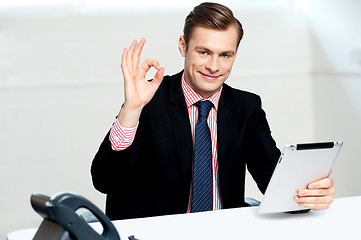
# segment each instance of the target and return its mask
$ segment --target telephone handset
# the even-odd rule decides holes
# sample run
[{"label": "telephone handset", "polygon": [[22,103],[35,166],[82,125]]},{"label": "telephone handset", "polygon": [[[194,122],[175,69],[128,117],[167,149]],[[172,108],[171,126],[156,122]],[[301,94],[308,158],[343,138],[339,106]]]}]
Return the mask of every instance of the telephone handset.
[{"label": "telephone handset", "polygon": [[[108,240],[120,240],[118,232],[107,216],[92,203],[86,199],[78,195],[71,193],[60,193],[50,197],[37,193],[33,193],[31,197],[31,204],[33,208],[38,214],[44,218],[44,219],[33,239],[36,240],[73,240],[77,239]],[[77,210],[83,208],[89,210],[99,221],[102,225],[103,229],[103,233],[101,235],[98,233],[76,213]]]}]

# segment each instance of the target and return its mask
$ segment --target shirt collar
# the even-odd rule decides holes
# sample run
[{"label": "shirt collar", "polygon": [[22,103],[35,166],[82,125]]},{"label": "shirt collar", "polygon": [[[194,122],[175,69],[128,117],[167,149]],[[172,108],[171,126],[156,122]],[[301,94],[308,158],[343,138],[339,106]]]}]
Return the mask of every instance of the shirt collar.
[{"label": "shirt collar", "polygon": [[184,94],[187,107],[189,107],[195,103],[202,100],[203,101],[208,100],[212,102],[214,107],[215,107],[216,111],[218,111],[218,106],[219,100],[223,87],[223,86],[213,95],[208,98],[203,98],[200,94],[195,91],[186,83],[185,78],[183,73],[182,80],[182,89]]}]

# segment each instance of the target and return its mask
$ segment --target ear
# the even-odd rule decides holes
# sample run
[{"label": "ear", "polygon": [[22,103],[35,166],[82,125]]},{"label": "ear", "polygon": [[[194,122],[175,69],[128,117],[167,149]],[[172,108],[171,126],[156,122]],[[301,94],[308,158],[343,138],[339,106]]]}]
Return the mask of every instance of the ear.
[{"label": "ear", "polygon": [[185,40],[183,34],[181,37],[180,35],[179,42],[179,50],[182,56],[185,57],[186,57],[186,45]]}]

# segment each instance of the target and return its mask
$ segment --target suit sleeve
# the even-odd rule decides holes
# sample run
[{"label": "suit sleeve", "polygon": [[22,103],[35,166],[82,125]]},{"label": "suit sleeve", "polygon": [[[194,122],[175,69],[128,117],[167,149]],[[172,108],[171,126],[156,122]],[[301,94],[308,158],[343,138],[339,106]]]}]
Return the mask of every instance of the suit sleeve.
[{"label": "suit sleeve", "polygon": [[99,191],[106,194],[110,192],[117,186],[121,188],[123,182],[127,174],[128,169],[130,160],[130,154],[132,150],[132,146],[131,146],[124,150],[120,151],[116,151],[112,149],[110,139],[109,141],[110,130],[106,135],[97,152],[92,162],[91,171],[92,179],[94,187]]},{"label": "suit sleeve", "polygon": [[93,186],[99,191],[106,194],[114,192],[123,192],[121,191],[127,187],[124,183],[128,177],[132,161],[137,158],[142,157],[143,152],[138,149],[144,149],[145,142],[144,137],[145,128],[142,118],[147,109],[143,109],[135,134],[133,141],[130,146],[120,151],[116,150],[113,150],[111,141],[110,139],[111,129],[109,130],[101,144],[92,162],[91,171]]},{"label": "suit sleeve", "polygon": [[251,126],[249,149],[250,149],[248,158],[247,167],[250,173],[256,182],[261,192],[264,193],[267,187],[272,175],[280,155],[280,152],[276,145],[276,143],[272,137],[270,128],[266,118],[266,115],[261,105],[261,100],[259,96],[257,96],[256,104],[256,108]]}]

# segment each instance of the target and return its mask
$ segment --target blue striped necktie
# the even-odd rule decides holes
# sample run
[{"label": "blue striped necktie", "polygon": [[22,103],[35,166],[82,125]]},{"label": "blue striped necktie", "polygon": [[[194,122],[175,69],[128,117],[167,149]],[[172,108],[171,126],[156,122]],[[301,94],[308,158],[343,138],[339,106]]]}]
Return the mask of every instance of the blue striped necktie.
[{"label": "blue striped necktie", "polygon": [[196,128],[194,148],[193,182],[192,199],[192,203],[191,212],[196,212],[209,211],[213,209],[213,183],[212,160],[212,147],[210,131],[207,122],[208,115],[213,105],[210,101],[200,101],[194,104],[198,106],[198,118]]}]

